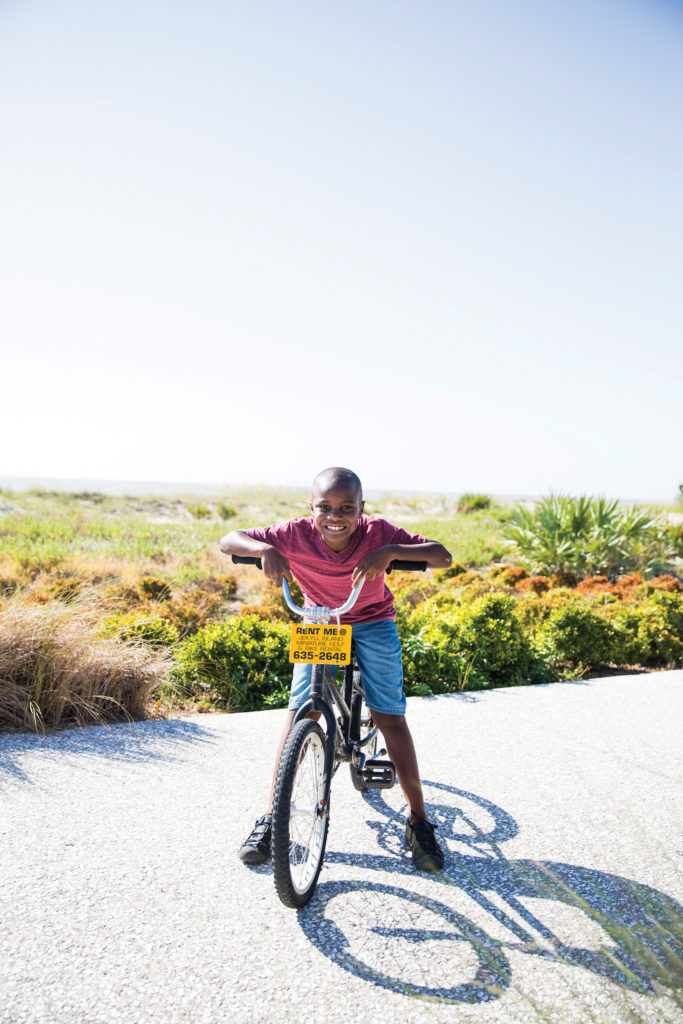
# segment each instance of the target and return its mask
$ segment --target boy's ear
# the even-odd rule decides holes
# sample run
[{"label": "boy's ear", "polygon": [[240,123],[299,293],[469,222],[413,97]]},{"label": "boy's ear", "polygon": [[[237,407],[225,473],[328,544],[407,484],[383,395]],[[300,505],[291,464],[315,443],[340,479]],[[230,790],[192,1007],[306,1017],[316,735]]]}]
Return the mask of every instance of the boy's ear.
[{"label": "boy's ear", "polygon": [[365,501],[363,500],[361,500],[360,509],[361,514],[363,513],[365,505]]}]

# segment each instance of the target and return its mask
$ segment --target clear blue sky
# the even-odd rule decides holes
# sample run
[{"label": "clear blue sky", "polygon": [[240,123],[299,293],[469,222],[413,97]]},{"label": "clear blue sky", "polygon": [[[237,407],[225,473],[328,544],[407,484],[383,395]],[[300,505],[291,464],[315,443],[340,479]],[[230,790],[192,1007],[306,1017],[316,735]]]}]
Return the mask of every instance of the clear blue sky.
[{"label": "clear blue sky", "polygon": [[683,478],[683,116],[683,7],[671,1],[397,0],[186,2],[70,0],[0,2],[0,268],[3,386],[1,475],[304,485],[326,464],[350,464],[372,489],[539,494],[554,490],[670,500]]}]

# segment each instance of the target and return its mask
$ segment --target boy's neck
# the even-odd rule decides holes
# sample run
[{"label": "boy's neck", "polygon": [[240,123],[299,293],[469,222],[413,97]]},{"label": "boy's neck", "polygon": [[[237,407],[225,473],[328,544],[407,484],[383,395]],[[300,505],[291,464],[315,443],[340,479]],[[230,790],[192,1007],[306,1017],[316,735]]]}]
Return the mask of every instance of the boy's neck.
[{"label": "boy's neck", "polygon": [[350,544],[355,534],[355,530],[354,533],[349,538],[345,540],[338,546],[334,546],[328,542],[325,537],[321,537],[325,546],[336,553],[340,553],[347,548]]}]

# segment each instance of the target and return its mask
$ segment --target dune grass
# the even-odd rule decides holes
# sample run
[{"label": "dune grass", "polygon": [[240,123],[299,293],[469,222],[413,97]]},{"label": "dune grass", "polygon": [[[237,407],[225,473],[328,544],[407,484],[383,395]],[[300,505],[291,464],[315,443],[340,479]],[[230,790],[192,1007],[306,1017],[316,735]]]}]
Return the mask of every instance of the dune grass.
[{"label": "dune grass", "polygon": [[122,719],[141,719],[148,714],[152,692],[168,670],[169,663],[163,652],[154,651],[141,642],[122,643],[100,634],[98,611],[92,605],[54,601],[39,606],[27,602],[25,595],[18,593],[3,602],[0,612],[0,724],[35,730],[71,723],[83,725]]}]

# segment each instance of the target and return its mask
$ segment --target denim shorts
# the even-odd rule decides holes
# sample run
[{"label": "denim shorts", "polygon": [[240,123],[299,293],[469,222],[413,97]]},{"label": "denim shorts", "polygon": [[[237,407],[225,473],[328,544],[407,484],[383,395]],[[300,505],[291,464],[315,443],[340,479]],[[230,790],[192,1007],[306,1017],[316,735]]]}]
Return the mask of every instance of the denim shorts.
[{"label": "denim shorts", "polygon": [[[372,711],[394,715],[404,715],[406,708],[406,700],[403,690],[403,676],[401,647],[394,619],[373,622],[352,624],[352,636],[355,648],[355,655],[362,677],[367,707]],[[289,709],[295,709],[303,705],[308,698],[311,684],[312,664],[296,663],[293,671]]]}]

